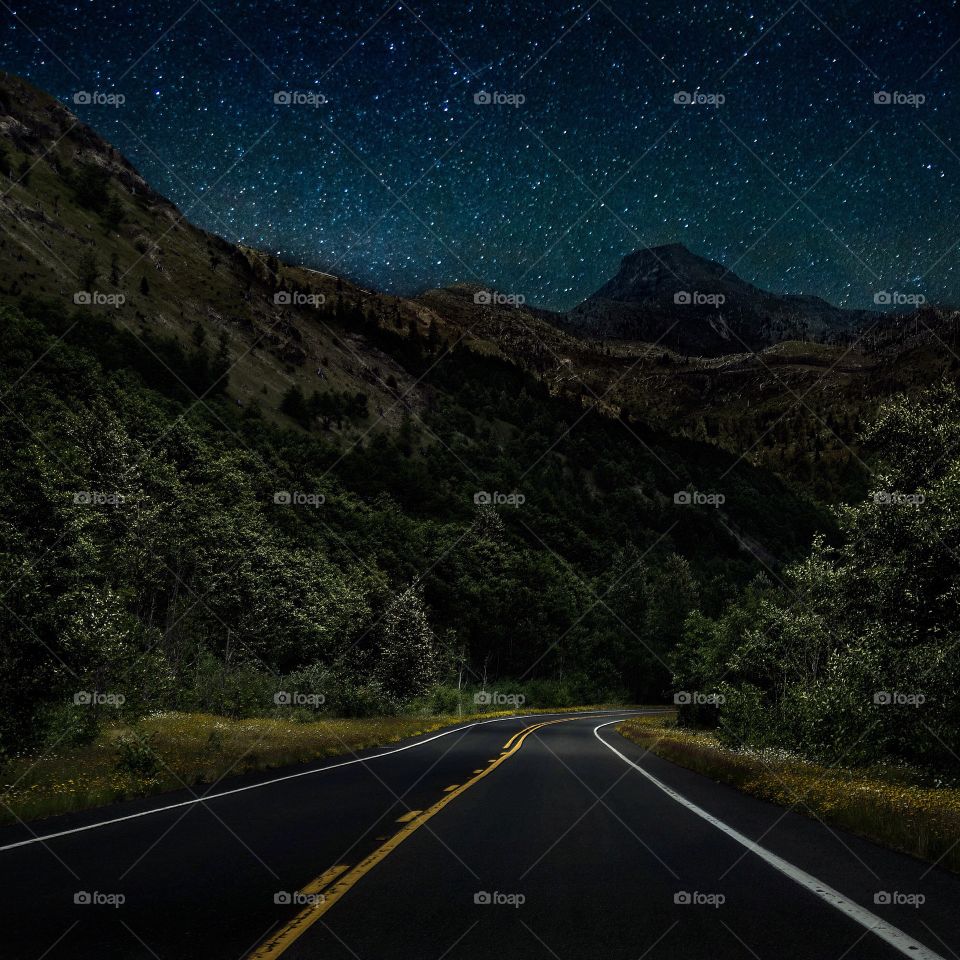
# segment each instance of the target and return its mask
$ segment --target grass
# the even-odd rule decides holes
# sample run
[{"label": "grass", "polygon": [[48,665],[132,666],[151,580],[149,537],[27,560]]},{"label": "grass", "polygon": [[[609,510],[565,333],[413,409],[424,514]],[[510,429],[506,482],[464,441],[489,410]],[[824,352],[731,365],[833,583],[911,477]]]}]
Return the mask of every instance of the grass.
[{"label": "grass", "polygon": [[[406,715],[366,718],[328,718],[310,722],[264,717],[237,719],[202,713],[163,713],[143,719],[135,725],[107,728],[88,746],[13,759],[5,766],[0,794],[0,823],[27,821],[188,787],[212,785],[232,776],[346,754],[477,719],[510,716],[519,711],[492,711],[465,716],[447,715]],[[525,714],[587,711],[598,707],[521,710]]]},{"label": "grass", "polygon": [[711,733],[681,729],[660,718],[636,718],[617,727],[623,735],[661,757],[756,797],[791,808],[833,826],[843,828],[880,844],[960,872],[960,788],[922,786],[912,772],[898,767],[875,767],[867,769],[828,768],[779,750],[735,750],[722,746]]}]

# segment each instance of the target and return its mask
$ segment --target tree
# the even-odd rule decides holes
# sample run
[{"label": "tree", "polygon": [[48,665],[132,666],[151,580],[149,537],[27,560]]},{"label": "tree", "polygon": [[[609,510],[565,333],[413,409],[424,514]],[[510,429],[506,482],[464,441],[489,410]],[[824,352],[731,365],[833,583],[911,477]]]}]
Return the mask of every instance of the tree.
[{"label": "tree", "polygon": [[85,208],[98,212],[104,211],[107,206],[109,199],[107,186],[110,174],[105,170],[93,164],[81,164],[79,169],[70,176],[69,182],[78,203]]},{"label": "tree", "polygon": [[229,374],[232,364],[229,349],[229,340],[225,331],[222,331],[218,339],[218,346],[211,365],[211,393],[226,393],[229,381]]},{"label": "tree", "polygon": [[102,213],[102,219],[106,227],[112,232],[116,232],[123,220],[125,215],[124,208],[115,194],[111,193]]},{"label": "tree", "polygon": [[877,456],[873,487],[867,499],[840,510],[841,541],[835,548],[818,538],[809,556],[783,570],[783,589],[749,592],[715,621],[690,620],[677,662],[676,684],[687,682],[694,663],[701,663],[698,681],[723,693],[718,719],[721,735],[731,743],[784,746],[833,761],[868,762],[895,760],[926,765],[958,766],[949,745],[960,739],[960,710],[954,694],[960,681],[960,588],[957,583],[955,545],[960,542],[960,402],[954,386],[942,384],[916,397],[896,397],[884,402],[861,438],[865,450]]},{"label": "tree", "polygon": [[400,703],[404,703],[427,692],[438,676],[440,666],[437,641],[428,620],[421,591],[418,587],[410,587],[398,595],[388,606],[377,629],[372,653],[371,674],[388,696]]},{"label": "tree", "polygon": [[311,414],[302,390],[298,384],[292,383],[284,394],[280,406],[280,411],[304,427],[308,427],[311,419]]},{"label": "tree", "polygon": [[82,255],[78,265],[78,279],[83,290],[88,292],[93,291],[97,280],[100,275],[100,269],[93,249],[87,249]]}]

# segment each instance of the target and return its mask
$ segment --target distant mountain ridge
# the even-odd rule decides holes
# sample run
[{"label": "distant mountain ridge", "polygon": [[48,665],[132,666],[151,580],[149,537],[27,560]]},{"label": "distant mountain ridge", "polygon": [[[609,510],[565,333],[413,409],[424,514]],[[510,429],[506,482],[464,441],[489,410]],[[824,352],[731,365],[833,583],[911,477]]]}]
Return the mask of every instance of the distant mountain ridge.
[{"label": "distant mountain ridge", "polygon": [[596,339],[623,339],[657,343],[687,355],[714,356],[762,349],[785,340],[816,338],[825,339],[854,332],[865,322],[876,318],[872,312],[839,308],[818,297],[778,294],[766,291],[740,278],[721,264],[696,255],[679,243],[640,249],[624,257],[615,276],[561,319],[562,326],[574,333]]},{"label": "distant mountain ridge", "polygon": [[[960,311],[927,305],[909,313],[845,312],[817,298],[770,294],[677,244],[629,254],[613,278],[568,315],[540,309],[490,286],[460,283],[407,298],[371,291],[342,277],[282,261],[267,252],[231,243],[190,223],[189,216],[151,187],[124,156],[56,100],[19,78],[0,71],[0,307],[47,303],[72,311],[81,303],[157,349],[192,358],[200,348],[231,359],[227,394],[236,406],[282,425],[321,424],[325,439],[348,444],[401,430],[406,422],[437,408],[438,388],[422,381],[424,350],[440,371],[447,352],[497,358],[530,374],[552,395],[637,426],[641,421],[692,441],[722,447],[808,487],[826,501],[845,488],[859,494],[855,437],[863,414],[880,397],[960,375]],[[301,409],[295,418],[286,397],[292,389],[324,406],[364,394],[372,417],[354,423]],[[699,302],[695,294],[720,292],[724,303]],[[690,304],[674,302],[682,291],[690,294]]]}]

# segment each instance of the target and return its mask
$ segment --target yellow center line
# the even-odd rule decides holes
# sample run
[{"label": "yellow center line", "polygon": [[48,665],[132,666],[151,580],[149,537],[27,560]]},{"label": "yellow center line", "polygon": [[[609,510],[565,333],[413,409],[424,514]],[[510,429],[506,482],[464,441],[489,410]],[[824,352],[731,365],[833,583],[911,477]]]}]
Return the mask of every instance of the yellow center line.
[{"label": "yellow center line", "polygon": [[318,894],[335,879],[349,869],[349,865],[343,864],[332,867],[300,889],[299,893],[308,894]]},{"label": "yellow center line", "polygon": [[[584,713],[577,716],[542,722],[526,728],[507,742],[515,744],[495,759],[488,761],[489,765],[463,784],[453,789],[435,804],[422,812],[412,811],[402,819],[407,821],[399,831],[333,884],[329,892],[320,901],[310,905],[248,955],[247,960],[273,960],[284,952],[318,920],[365,875],[385,858],[414,832],[448,804],[482,779],[521,748],[525,739],[535,731],[547,726],[585,718]],[[335,867],[303,888],[304,892],[318,892],[314,887],[335,870],[334,877],[340,876],[346,868]]]},{"label": "yellow center line", "polygon": [[335,865],[304,886],[298,893],[318,898],[313,903],[294,917],[278,934],[267,939],[253,956],[277,956],[304,931],[312,924],[311,915],[325,900],[319,894],[327,885],[349,869],[349,865]]},{"label": "yellow center line", "polygon": [[406,813],[397,819],[396,822],[404,823],[408,822],[413,819],[417,816],[423,812],[420,810],[411,810]]}]

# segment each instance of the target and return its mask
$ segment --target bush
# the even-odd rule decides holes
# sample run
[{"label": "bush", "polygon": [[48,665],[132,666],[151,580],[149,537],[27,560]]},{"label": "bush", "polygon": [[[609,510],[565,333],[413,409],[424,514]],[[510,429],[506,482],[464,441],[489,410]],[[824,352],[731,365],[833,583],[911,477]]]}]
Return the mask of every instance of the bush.
[{"label": "bush", "polygon": [[40,741],[46,750],[84,746],[94,742],[98,735],[100,727],[97,711],[88,705],[76,705],[68,704],[47,706],[38,713],[36,722],[40,732]]},{"label": "bush", "polygon": [[162,762],[154,746],[156,735],[152,734],[148,737],[144,737],[134,732],[121,736],[115,743],[117,755],[116,766],[119,771],[138,777],[151,778],[157,775],[162,767]]}]

